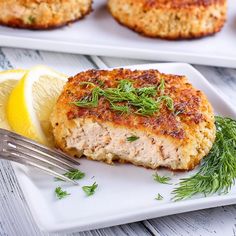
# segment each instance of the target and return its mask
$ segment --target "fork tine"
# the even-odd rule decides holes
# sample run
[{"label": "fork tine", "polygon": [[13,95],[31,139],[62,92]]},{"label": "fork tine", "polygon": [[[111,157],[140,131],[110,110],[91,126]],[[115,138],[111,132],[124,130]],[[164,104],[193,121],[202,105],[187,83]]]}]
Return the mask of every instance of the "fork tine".
[{"label": "fork tine", "polygon": [[[51,149],[38,143],[37,143],[34,141],[25,137],[13,132],[8,131],[3,129],[0,129],[0,136],[7,136],[11,138],[15,141],[16,140],[21,142],[25,145],[26,142],[28,145],[27,147],[31,146],[30,147],[34,148],[34,150],[44,152],[45,154],[45,152],[51,156],[55,158],[54,159],[60,160],[70,165],[72,163],[76,165],[80,165],[80,163],[79,162],[68,155],[59,150]],[[70,168],[74,168],[76,167],[72,167]]]},{"label": "fork tine", "polygon": [[8,155],[6,159],[11,161],[19,163],[25,165],[31,166],[41,170],[50,175],[54,177],[56,177],[68,182],[73,183],[75,185],[79,185],[78,182],[74,181],[63,175],[58,173],[58,172],[51,170],[51,169],[44,166],[42,166],[30,160],[22,159],[17,156],[13,156]]},{"label": "fork tine", "polygon": [[77,168],[75,166],[71,164],[66,161],[59,159],[58,158],[47,153],[37,149],[33,146],[25,145],[21,140],[17,140],[17,143],[14,139],[14,143],[8,142],[10,145],[10,143],[15,146],[16,146],[16,148],[21,150],[24,151],[24,150],[28,152],[31,151],[30,155],[34,155],[36,158],[36,155],[41,156],[42,156],[41,160],[42,159],[48,162],[54,163],[55,165],[59,165],[64,167],[64,170],[69,170]]},{"label": "fork tine", "polygon": [[76,165],[80,165],[80,163],[68,155],[59,150],[52,149],[35,142],[34,141],[21,136],[17,137],[13,137],[14,139],[19,141],[23,141],[35,148],[36,150],[40,150],[45,153],[45,152],[52,156],[56,155],[58,159],[63,160],[63,161],[68,163],[72,163]]},{"label": "fork tine", "polygon": [[36,154],[32,152],[28,152],[27,148],[22,147],[24,146],[19,146],[18,144],[17,149],[13,148],[8,148],[8,151],[12,153],[15,153],[21,155],[21,158],[34,159],[39,161],[45,164],[47,164],[53,167],[55,167],[65,172],[67,172],[67,171],[72,169],[70,168],[65,168],[59,165],[58,164],[47,159],[42,156]]}]

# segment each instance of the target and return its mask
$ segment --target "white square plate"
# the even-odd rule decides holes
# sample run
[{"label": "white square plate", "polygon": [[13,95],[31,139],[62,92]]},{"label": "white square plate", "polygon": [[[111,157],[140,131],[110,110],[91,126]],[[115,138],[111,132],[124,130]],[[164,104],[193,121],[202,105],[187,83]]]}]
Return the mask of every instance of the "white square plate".
[{"label": "white square plate", "polygon": [[136,58],[141,59],[153,60],[186,62],[190,63],[199,64],[230,67],[236,68],[236,5],[235,0],[228,0],[228,19],[222,31],[212,36],[194,40],[169,41],[144,37],[118,24],[111,16],[106,8],[106,0],[95,0],[93,6],[94,11],[82,20],[69,26],[53,30],[42,31],[22,30],[5,27],[0,27],[0,45],[4,46],[25,48],[64,52],[107,56]]},{"label": "white square plate", "polygon": [[[71,186],[62,182],[55,182],[53,178],[31,169],[16,164],[12,164],[27,202],[35,220],[41,229],[45,231],[55,232],[62,231],[81,231],[104,227],[172,214],[236,203],[236,187],[228,194],[223,196],[199,197],[188,200],[176,202],[171,201],[171,193],[175,185],[165,185],[154,182],[152,175],[155,171],[127,164],[117,164],[112,166],[102,163],[81,159],[81,164],[79,168],[86,173],[86,177],[80,181],[80,186]],[[134,69],[157,69],[162,72],[182,75],[186,75],[194,86],[205,92],[213,106],[216,114],[236,118],[236,113],[216,92],[202,75],[191,66],[187,64],[175,63],[169,63],[165,64],[151,64],[134,66],[128,67]],[[92,184],[95,180],[99,186],[94,196],[86,197],[80,187],[84,185]],[[177,183],[180,178],[190,176],[194,172],[182,173],[173,173],[167,170],[158,170],[162,174],[170,175],[172,179],[171,183]],[[57,200],[53,193],[58,184],[72,194],[65,199]],[[158,192],[164,197],[164,201],[156,201],[154,199]]]}]

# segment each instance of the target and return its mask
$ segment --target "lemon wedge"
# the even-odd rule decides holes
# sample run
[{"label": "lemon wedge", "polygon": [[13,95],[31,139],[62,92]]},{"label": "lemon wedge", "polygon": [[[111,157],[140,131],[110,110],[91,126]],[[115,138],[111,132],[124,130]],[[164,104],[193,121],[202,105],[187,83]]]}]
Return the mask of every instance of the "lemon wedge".
[{"label": "lemon wedge", "polygon": [[7,110],[7,115],[9,123],[12,129],[16,132],[20,134],[36,141],[42,144],[51,146],[53,141],[50,127],[50,123],[49,119],[53,108],[59,95],[62,90],[67,78],[65,75],[55,71],[45,66],[37,66],[29,70],[17,84],[12,91],[8,101]]},{"label": "lemon wedge", "polygon": [[6,70],[8,71],[4,71],[0,72],[0,128],[11,130],[7,120],[6,112],[8,99],[12,90],[20,79],[21,79],[26,72],[25,70]]}]

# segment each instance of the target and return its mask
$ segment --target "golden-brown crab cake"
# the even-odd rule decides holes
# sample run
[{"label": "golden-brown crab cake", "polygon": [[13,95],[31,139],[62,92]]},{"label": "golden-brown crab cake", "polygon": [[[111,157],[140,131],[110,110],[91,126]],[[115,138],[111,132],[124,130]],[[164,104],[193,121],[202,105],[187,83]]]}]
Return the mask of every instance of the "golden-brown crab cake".
[{"label": "golden-brown crab cake", "polygon": [[226,20],[227,0],[152,0],[108,0],[108,7],[112,15],[118,22],[132,29],[137,32],[150,37],[155,37],[167,39],[173,39],[196,38],[213,34],[221,30]]},{"label": "golden-brown crab cake", "polygon": [[215,138],[214,114],[211,106],[205,95],[190,84],[185,76],[180,76],[163,74],[155,70],[143,70],[115,69],[110,71],[104,70],[89,70],[70,78],[58,100],[51,116],[51,121],[56,144],[60,149],[71,155],[79,157],[84,155],[90,159],[112,163],[116,160],[155,169],[160,166],[169,168],[173,170],[189,170],[195,167],[211,148]]},{"label": "golden-brown crab cake", "polygon": [[92,0],[35,0],[0,0],[0,24],[5,25],[12,27],[22,28],[37,29],[46,29],[53,28],[65,25],[71,22],[77,21],[82,18],[91,11]]}]

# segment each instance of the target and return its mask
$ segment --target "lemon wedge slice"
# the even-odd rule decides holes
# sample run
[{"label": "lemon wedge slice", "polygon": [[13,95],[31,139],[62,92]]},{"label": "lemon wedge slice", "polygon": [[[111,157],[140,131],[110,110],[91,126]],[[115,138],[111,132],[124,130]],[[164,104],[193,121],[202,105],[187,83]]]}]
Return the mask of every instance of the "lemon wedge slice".
[{"label": "lemon wedge slice", "polygon": [[50,123],[49,119],[53,108],[59,95],[62,90],[67,78],[67,76],[51,69],[45,66],[37,66],[29,70],[18,83],[12,91],[8,101],[7,110],[7,115],[9,123],[12,129],[16,132],[20,134],[36,141],[42,144],[51,146],[53,144],[53,140],[50,127]]},{"label": "lemon wedge slice", "polygon": [[10,127],[7,120],[6,112],[8,99],[12,90],[20,79],[21,79],[26,72],[25,70],[19,70],[21,69],[17,70],[9,70],[0,72],[0,128],[10,130]]}]

